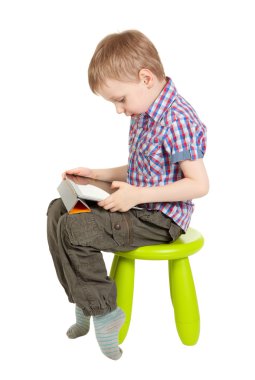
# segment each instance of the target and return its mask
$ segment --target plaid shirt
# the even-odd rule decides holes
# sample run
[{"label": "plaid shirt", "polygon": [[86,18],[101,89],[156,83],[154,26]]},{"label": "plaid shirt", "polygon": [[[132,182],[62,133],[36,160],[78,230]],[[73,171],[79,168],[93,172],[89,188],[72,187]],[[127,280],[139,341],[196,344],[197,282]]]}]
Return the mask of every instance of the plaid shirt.
[{"label": "plaid shirt", "polygon": [[[143,187],[161,186],[169,184],[184,178],[179,162],[185,160],[195,160],[203,157],[206,149],[206,127],[199,119],[195,111],[187,101],[179,95],[171,79],[167,78],[168,82],[158,97],[146,112],[131,118],[129,137],[129,149],[128,172],[127,182],[132,185]],[[150,210],[159,210],[172,219],[186,232],[189,225],[194,206],[191,200],[186,201],[145,203],[147,204],[140,205]]]}]

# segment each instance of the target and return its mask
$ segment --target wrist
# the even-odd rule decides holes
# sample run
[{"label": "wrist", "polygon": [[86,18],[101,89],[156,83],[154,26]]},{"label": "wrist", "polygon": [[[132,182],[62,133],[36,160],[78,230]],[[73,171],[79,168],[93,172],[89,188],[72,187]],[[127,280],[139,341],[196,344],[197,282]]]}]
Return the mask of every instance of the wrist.
[{"label": "wrist", "polygon": [[138,190],[137,193],[138,204],[160,202],[166,201],[162,199],[162,192],[159,186],[155,187],[152,187],[146,186],[144,187],[137,187]]},{"label": "wrist", "polygon": [[145,199],[146,198],[145,196],[145,192],[146,188],[144,187],[136,187],[136,202],[137,206],[139,204],[147,203]]},{"label": "wrist", "polygon": [[92,178],[93,179],[99,179],[98,176],[97,170],[95,169],[90,169],[90,171],[88,177]]}]

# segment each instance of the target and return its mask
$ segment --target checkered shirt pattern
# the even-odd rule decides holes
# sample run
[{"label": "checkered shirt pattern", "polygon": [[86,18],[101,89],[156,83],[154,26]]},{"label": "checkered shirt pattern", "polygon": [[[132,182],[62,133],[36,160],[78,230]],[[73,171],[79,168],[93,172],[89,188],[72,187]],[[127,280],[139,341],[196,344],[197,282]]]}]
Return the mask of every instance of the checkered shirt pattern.
[{"label": "checkered shirt pattern", "polygon": [[[183,174],[180,167],[179,162],[185,160],[195,160],[203,157],[206,150],[206,127],[199,119],[195,111],[189,103],[182,97],[178,93],[171,79],[167,77],[167,83],[158,97],[146,112],[131,118],[129,138],[128,183],[139,187],[152,186],[162,186],[179,180],[183,178]],[[172,219],[186,232],[189,225],[194,206],[191,200],[186,201],[145,203],[147,204],[140,205],[150,210],[159,210]]]}]

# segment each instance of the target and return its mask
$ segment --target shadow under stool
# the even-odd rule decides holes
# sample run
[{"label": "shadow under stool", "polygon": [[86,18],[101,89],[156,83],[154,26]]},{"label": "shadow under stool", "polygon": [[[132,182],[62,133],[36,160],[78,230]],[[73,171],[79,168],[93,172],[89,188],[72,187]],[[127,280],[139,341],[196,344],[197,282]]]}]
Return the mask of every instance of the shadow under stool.
[{"label": "shadow under stool", "polygon": [[125,252],[115,252],[111,268],[110,277],[115,280],[117,288],[117,305],[125,312],[126,318],[119,334],[119,343],[123,342],[127,334],[129,327],[131,318],[134,286],[135,262],[136,259],[145,260],[168,260],[169,278],[170,294],[174,310],[176,327],[180,338],[183,344],[188,345],[195,345],[199,338],[200,326],[200,322],[199,311],[195,287],[188,257],[197,252],[202,248],[204,241],[203,236],[195,229],[189,228],[186,234],[180,236],[174,243],[140,247],[131,251]]}]

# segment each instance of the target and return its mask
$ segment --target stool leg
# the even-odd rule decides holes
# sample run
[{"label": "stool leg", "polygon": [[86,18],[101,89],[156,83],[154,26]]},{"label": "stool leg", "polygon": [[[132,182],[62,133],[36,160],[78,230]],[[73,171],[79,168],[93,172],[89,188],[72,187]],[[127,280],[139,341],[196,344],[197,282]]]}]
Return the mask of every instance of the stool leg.
[{"label": "stool leg", "polygon": [[113,279],[115,278],[115,274],[118,262],[119,256],[115,255],[114,256],[111,267],[110,273],[110,277]]},{"label": "stool leg", "polygon": [[111,278],[115,280],[116,285],[117,289],[117,305],[124,311],[125,315],[125,322],[120,330],[119,337],[119,343],[121,344],[124,340],[127,334],[129,327],[131,318],[133,298],[134,284],[135,264],[135,260],[128,259],[115,255],[113,260],[112,267],[110,274]]},{"label": "stool leg", "polygon": [[198,303],[192,274],[188,257],[183,259],[173,260],[169,264],[169,275],[171,296],[175,314],[176,327],[180,338],[183,344],[188,345],[195,345],[199,337],[200,327],[200,321]]},{"label": "stool leg", "polygon": [[171,274],[172,268],[172,264],[173,260],[169,260],[168,262],[169,278],[169,279],[170,295],[173,307],[174,307],[173,301],[172,290],[172,278]]}]

